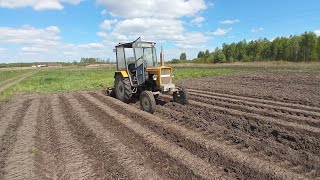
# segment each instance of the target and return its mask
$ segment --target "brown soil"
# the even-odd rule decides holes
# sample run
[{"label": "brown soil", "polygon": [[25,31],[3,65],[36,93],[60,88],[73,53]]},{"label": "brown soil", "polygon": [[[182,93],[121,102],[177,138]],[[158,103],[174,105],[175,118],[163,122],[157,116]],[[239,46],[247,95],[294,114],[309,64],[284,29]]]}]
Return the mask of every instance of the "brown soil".
[{"label": "brown soil", "polygon": [[[34,95],[22,95],[2,104],[0,108],[0,179],[315,179],[320,178],[320,110],[315,96],[308,94],[318,89],[320,84],[313,80],[295,80],[291,88],[297,87],[300,81],[301,89],[310,88],[308,92],[304,94],[296,89],[287,92],[282,90],[284,99],[269,90],[284,82],[289,82],[288,77],[294,78],[299,75],[283,75],[283,79],[275,75],[255,74],[251,76],[278,79],[265,90],[258,80],[255,85],[252,79],[247,82],[256,92],[252,94],[245,94],[254,90],[239,86],[231,77],[240,79],[249,75],[226,76],[223,82],[223,77],[200,79],[191,83],[185,80],[178,83],[190,89],[190,104],[182,105],[172,102],[170,95],[160,96],[155,114],[150,114],[139,110],[139,103],[125,104],[98,91]],[[207,83],[198,88],[198,82]],[[291,93],[295,91],[296,98]],[[214,87],[209,91],[210,86]]]}]

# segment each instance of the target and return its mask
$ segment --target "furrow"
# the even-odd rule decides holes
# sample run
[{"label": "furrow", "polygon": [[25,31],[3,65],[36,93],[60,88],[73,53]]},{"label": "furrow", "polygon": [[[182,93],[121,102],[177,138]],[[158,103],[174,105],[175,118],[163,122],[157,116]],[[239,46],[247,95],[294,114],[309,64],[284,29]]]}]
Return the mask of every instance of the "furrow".
[{"label": "furrow", "polygon": [[[304,117],[303,117],[296,115],[289,111],[279,110],[282,108],[276,109],[274,108],[276,107],[269,107],[258,105],[254,105],[249,102],[240,102],[240,105],[238,101],[239,100],[234,100],[225,98],[223,99],[209,95],[191,93],[191,96],[193,100],[200,101],[206,103],[213,104],[222,107],[226,107],[242,111],[255,113],[260,114],[264,116],[268,116],[276,118],[279,118],[287,120],[291,122],[295,122],[301,124],[306,124],[311,126],[320,127],[320,119],[315,119]],[[292,115],[286,113],[290,112]],[[303,114],[307,117],[309,115]],[[281,112],[276,112],[279,111]]]},{"label": "furrow", "polygon": [[213,110],[207,107],[191,105],[181,105],[177,103],[163,103],[165,107],[184,113],[187,118],[191,116],[198,116],[203,118],[206,123],[214,123],[227,128],[227,129],[238,130],[253,137],[261,139],[269,139],[269,141],[274,141],[282,144],[287,147],[289,147],[301,153],[307,159],[314,159],[313,156],[319,157],[320,153],[320,140],[316,137],[311,136],[303,134],[297,131],[292,131],[272,125],[265,123],[260,123],[259,121],[253,120],[249,118],[239,117],[231,115],[226,114],[226,113]]},{"label": "furrow", "polygon": [[[184,164],[189,168],[196,174],[206,179],[229,179],[232,177],[226,177],[225,174],[222,174],[220,169],[209,164],[186,150],[181,148],[175,144],[172,143],[165,140],[151,131],[136,123],[129,118],[123,115],[116,112],[112,109],[101,102],[97,99],[87,94],[84,94],[85,97],[97,106],[102,109],[103,109],[111,116],[118,119],[122,124],[131,129],[136,133],[143,137],[143,139],[149,143],[162,151],[172,157],[178,160]],[[124,108],[131,112],[136,110],[136,109],[126,104],[122,103]],[[113,98],[107,98],[111,101],[115,101]]]},{"label": "furrow", "polygon": [[[141,116],[145,120],[151,121],[155,124],[169,130],[170,132],[174,132],[178,133],[182,135],[187,139],[193,142],[198,143],[206,147],[220,156],[225,158],[231,161],[239,163],[244,166],[257,172],[261,175],[266,174],[270,178],[289,179],[307,179],[307,177],[301,175],[288,170],[268,162],[254,157],[252,157],[248,154],[241,152],[232,146],[224,143],[213,140],[207,139],[205,136],[190,129],[185,128],[174,123],[171,123],[166,120],[160,118],[148,113],[139,110],[131,107],[131,106],[118,101],[114,99],[109,97],[104,97],[109,101],[114,104],[125,109],[136,116]],[[103,105],[100,106],[104,107]]]},{"label": "furrow", "polygon": [[[88,173],[89,179],[129,179],[125,171],[122,166],[120,166],[116,158],[113,153],[109,151],[108,147],[101,139],[97,138],[93,131],[86,126],[72,110],[69,103],[68,99],[64,96],[60,95],[58,100],[56,100],[59,105],[59,112],[61,112],[57,121],[60,122],[60,127],[64,127],[62,135],[66,135],[61,142],[66,142],[64,150],[69,151],[68,159],[67,157],[66,162],[68,162],[66,168],[66,172],[70,172],[70,171],[74,166],[92,168],[93,173]],[[80,158],[74,159],[74,154],[82,156],[86,158]],[[76,141],[73,140],[73,144],[68,143],[71,139],[75,139]],[[77,153],[77,150],[79,146],[84,154],[80,153],[80,148]],[[77,176],[74,177],[77,179]]]},{"label": "furrow", "polygon": [[[292,169],[301,166],[301,168],[294,171],[300,174],[304,174],[309,177],[317,176],[317,174],[306,174],[312,172],[316,172],[316,170],[320,168],[320,160],[318,156],[313,155],[309,153],[297,151],[287,146],[272,140],[270,142],[269,138],[264,138],[251,136],[245,132],[241,131],[237,128],[225,127],[217,124],[213,121],[208,121],[200,116],[197,116],[192,113],[197,113],[197,109],[194,109],[195,112],[188,111],[188,107],[183,105],[175,104],[172,106],[167,107],[163,106],[157,106],[157,110],[155,114],[163,118],[170,120],[179,124],[187,128],[191,128],[200,133],[201,133],[210,139],[214,139],[220,141],[226,141],[237,148],[238,150],[245,151],[251,154],[251,156],[262,158],[286,169]],[[224,121],[222,116],[220,120]]]},{"label": "furrow", "polygon": [[53,119],[53,124],[56,131],[59,144],[57,144],[54,150],[55,166],[56,178],[53,179],[72,179],[76,180],[83,179],[92,179],[95,175],[91,167],[91,162],[88,156],[83,153],[82,145],[73,138],[72,133],[68,128],[68,125],[64,116],[61,114],[63,107],[61,107],[61,103],[57,96],[58,95],[54,95],[52,99],[52,113],[54,114]]},{"label": "furrow", "polygon": [[34,175],[35,167],[35,154],[37,153],[37,149],[35,147],[35,132],[37,113],[40,104],[39,99],[34,99],[31,104],[22,120],[21,119],[22,123],[17,132],[16,141],[5,163],[6,164],[4,169],[5,173],[4,175],[4,179],[35,179],[35,173]]},{"label": "furrow", "polygon": [[320,108],[318,107],[311,106],[298,104],[284,102],[271,100],[262,99],[249,97],[237,95],[224,94],[215,92],[204,91],[200,90],[192,89],[187,89],[191,92],[199,93],[203,93],[213,95],[227,98],[231,98],[235,99],[244,100],[246,101],[260,103],[268,105],[273,105],[282,107],[286,107],[290,108],[294,110],[301,110],[300,112],[304,110],[308,112],[309,113],[314,113],[318,116],[320,112]]},{"label": "furrow", "polygon": [[238,110],[226,108],[200,102],[191,100],[188,100],[190,104],[202,107],[207,107],[211,109],[213,109],[217,111],[226,113],[235,116],[244,117],[252,119],[258,121],[262,123],[270,123],[295,131],[300,131],[304,132],[308,134],[311,134],[316,137],[319,137],[320,133],[320,129],[318,128],[307,125],[298,124],[291,122],[287,122],[282,120],[264,116],[258,115],[253,113],[243,112]]},{"label": "furrow", "polygon": [[137,152],[132,149],[130,149],[123,144],[121,142],[113,133],[106,130],[101,123],[97,122],[97,120],[92,117],[80,104],[77,100],[73,98],[68,96],[68,99],[72,109],[78,115],[80,120],[95,133],[97,137],[103,141],[107,146],[113,154],[115,154],[116,158],[130,175],[132,177],[135,179],[163,179],[159,175],[154,172],[149,166],[147,166],[143,156]]},{"label": "furrow", "polygon": [[201,94],[190,92],[190,95],[194,97],[202,97],[217,101],[222,102],[222,104],[226,104],[235,106],[236,107],[244,105],[244,106],[250,110],[253,110],[262,113],[271,115],[275,115],[283,117],[288,117],[296,120],[297,121],[304,121],[319,125],[320,121],[320,113],[316,113],[308,111],[301,110],[299,109],[295,109],[279,106],[275,106],[266,104],[258,103],[247,101],[235,99],[216,96],[215,95]]},{"label": "furrow", "polygon": [[4,169],[6,165],[6,161],[12,150],[14,145],[17,140],[17,132],[21,126],[23,121],[22,120],[25,116],[31,104],[31,101],[24,101],[21,107],[19,107],[17,111],[8,113],[9,114],[13,116],[12,120],[8,125],[3,134],[4,135],[0,137],[0,150],[1,148],[0,155],[0,179],[3,179],[3,177],[5,173]]},{"label": "furrow", "polygon": [[199,176],[195,175],[190,169],[177,160],[164,153],[147,142],[138,134],[120,122],[115,118],[106,113],[104,109],[99,108],[85,97],[81,95],[77,94],[75,97],[86,109],[91,115],[100,122],[106,131],[113,132],[122,143],[129,148],[133,149],[142,154],[145,159],[146,163],[155,171],[159,174],[165,179],[204,179]]},{"label": "furrow", "polygon": [[15,113],[20,109],[23,108],[23,105],[25,101],[21,97],[20,99],[16,99],[12,100],[5,106],[1,109],[0,114],[0,125],[1,123],[0,130],[0,138],[3,137],[6,132],[6,130],[11,123],[12,125],[12,121],[16,120],[14,118]]}]

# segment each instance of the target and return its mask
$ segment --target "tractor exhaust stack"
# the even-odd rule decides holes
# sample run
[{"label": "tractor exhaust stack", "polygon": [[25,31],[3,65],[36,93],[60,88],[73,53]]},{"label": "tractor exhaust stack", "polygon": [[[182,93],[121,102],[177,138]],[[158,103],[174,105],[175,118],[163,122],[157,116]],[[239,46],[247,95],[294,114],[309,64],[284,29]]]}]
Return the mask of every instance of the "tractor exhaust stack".
[{"label": "tractor exhaust stack", "polygon": [[164,55],[162,45],[161,47],[160,58],[160,62],[161,66],[164,66]]}]

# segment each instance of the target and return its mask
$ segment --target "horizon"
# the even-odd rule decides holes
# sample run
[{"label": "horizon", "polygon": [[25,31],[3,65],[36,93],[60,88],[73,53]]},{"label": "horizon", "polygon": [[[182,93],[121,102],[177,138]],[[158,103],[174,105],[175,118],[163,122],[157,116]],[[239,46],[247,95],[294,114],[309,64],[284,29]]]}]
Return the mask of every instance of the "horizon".
[{"label": "horizon", "polygon": [[118,2],[114,0],[105,1],[101,0],[94,1],[86,0],[58,0],[54,1],[44,0],[37,0],[25,2],[21,0],[15,1],[2,0],[0,4],[0,15],[2,19],[0,23],[0,63],[56,62],[49,60],[56,59],[60,62],[80,61],[80,57],[90,57],[114,60],[115,56],[113,52],[114,46],[121,41],[132,41],[141,36],[143,40],[157,42],[157,47],[163,46],[167,61],[178,57],[183,52],[187,53],[188,59],[196,58],[198,52],[208,49],[212,52],[217,47],[221,47],[223,43],[230,43],[245,40],[249,41],[264,38],[271,40],[277,37],[287,37],[291,35],[299,35],[305,32],[313,32],[320,36],[320,2],[315,0],[306,2],[285,0],[280,2],[273,0],[267,2],[261,1],[248,2],[244,0],[234,3],[230,0],[218,0],[214,1],[200,0],[154,0],[145,5],[144,1],[132,1]]}]

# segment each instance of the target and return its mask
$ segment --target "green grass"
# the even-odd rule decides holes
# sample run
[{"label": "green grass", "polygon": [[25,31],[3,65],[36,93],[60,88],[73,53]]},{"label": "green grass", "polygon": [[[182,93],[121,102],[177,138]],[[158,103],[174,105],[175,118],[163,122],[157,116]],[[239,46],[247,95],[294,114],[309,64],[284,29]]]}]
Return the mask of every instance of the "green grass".
[{"label": "green grass", "polygon": [[88,69],[81,68],[77,69],[63,69],[45,70],[41,70],[35,74],[29,77],[17,84],[1,92],[0,93],[0,100],[5,99],[19,93],[41,93],[45,92],[52,93],[57,92],[74,91],[81,90],[98,89],[102,89],[112,85],[114,80],[113,78],[114,70],[110,69]]},{"label": "green grass", "polygon": [[31,71],[29,70],[1,70],[0,73],[0,86],[1,86],[11,81],[20,76],[29,72]]}]

